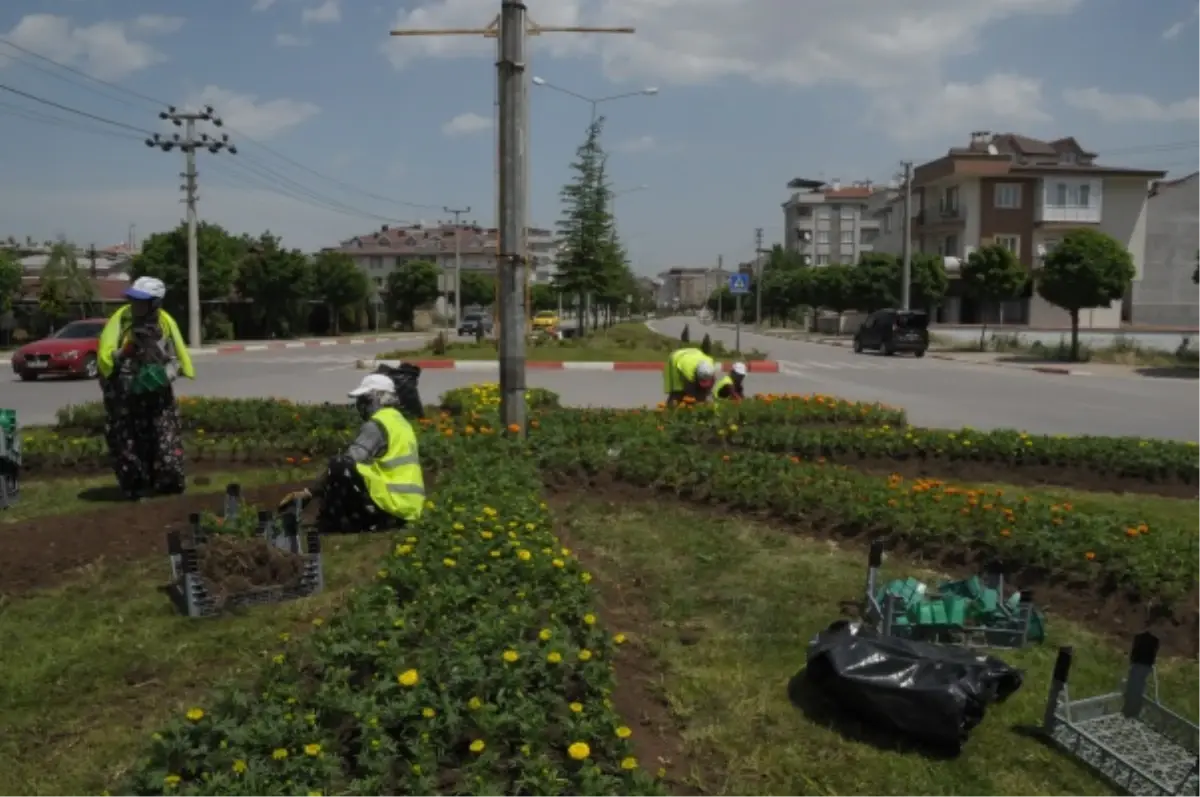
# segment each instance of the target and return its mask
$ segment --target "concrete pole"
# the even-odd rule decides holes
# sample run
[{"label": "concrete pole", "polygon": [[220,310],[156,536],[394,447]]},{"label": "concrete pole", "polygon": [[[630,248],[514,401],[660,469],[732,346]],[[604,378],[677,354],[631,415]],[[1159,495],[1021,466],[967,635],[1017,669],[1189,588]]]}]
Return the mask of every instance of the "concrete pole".
[{"label": "concrete pole", "polygon": [[455,308],[454,325],[456,332],[462,321],[461,284],[461,215],[472,212],[469,206],[464,209],[454,209],[444,206],[444,212],[454,215],[455,257],[455,271],[454,276]]},{"label": "concrete pole", "polygon": [[913,164],[910,160],[903,163],[904,169],[904,185],[903,254],[901,280],[901,309],[910,310],[911,296],[912,226],[911,213]]},{"label": "concrete pole", "polygon": [[197,351],[202,345],[202,332],[198,275],[198,260],[196,194],[196,185],[197,177],[195,155],[195,119],[189,116],[185,121],[185,148],[186,165],[185,174],[187,235],[188,313],[189,317],[188,324],[189,346]]},{"label": "concrete pole", "polygon": [[762,325],[763,275],[762,252],[763,228],[757,228],[755,232],[755,256],[756,302],[756,328],[761,329]]},{"label": "concrete pole", "polygon": [[526,5],[519,0],[503,0],[499,30],[501,57],[497,65],[500,90],[499,97],[500,259],[498,265],[498,278],[500,298],[500,362],[501,418],[506,427],[516,425],[524,434],[526,417],[525,392],[526,388],[524,323],[521,315],[526,283],[526,267],[523,256],[523,238],[526,227],[528,96],[525,87]]}]

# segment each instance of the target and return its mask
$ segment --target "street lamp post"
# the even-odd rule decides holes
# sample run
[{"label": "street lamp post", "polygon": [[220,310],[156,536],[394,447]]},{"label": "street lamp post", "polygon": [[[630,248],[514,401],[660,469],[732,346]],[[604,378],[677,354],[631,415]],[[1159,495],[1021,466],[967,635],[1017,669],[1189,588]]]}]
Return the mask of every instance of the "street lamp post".
[{"label": "street lamp post", "polygon": [[641,96],[653,96],[658,94],[658,87],[649,86],[640,90],[599,97],[591,97],[551,83],[540,77],[534,76],[531,82],[536,86],[551,89],[576,98],[589,104],[591,109],[591,123],[595,124],[598,114],[598,108],[600,104],[626,98]]}]

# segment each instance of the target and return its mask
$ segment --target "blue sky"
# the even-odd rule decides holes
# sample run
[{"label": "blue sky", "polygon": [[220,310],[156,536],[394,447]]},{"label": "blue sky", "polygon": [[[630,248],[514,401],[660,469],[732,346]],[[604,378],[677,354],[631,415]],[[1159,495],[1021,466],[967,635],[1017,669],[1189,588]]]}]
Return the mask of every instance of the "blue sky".
[{"label": "blue sky", "polygon": [[[929,160],[966,141],[971,130],[1015,131],[1041,137],[1073,135],[1111,164],[1160,167],[1180,176],[1197,168],[1197,3],[1191,0],[603,0],[528,0],[531,20],[546,25],[634,25],[636,36],[545,34],[531,48],[531,73],[582,95],[605,96],[655,86],[660,92],[604,104],[613,183],[618,191],[648,186],[619,197],[616,213],[637,271],[747,259],[759,226],[769,242],[782,238],[780,204],[791,176],[888,180],[903,159]],[[494,42],[479,37],[391,39],[392,27],[481,27],[499,11],[500,0],[210,0],[7,0],[0,11],[0,84],[135,128],[162,131],[156,100],[189,107],[211,102],[240,154],[200,154],[201,216],[238,232],[274,231],[290,245],[312,250],[384,223],[445,218],[442,206],[472,207],[469,219],[494,223],[493,138]],[[104,245],[168,228],[180,218],[182,156],[146,148],[137,132],[86,119],[0,88],[0,235],[66,236],[79,242]],[[531,223],[551,226],[559,215],[558,192],[591,113],[587,103],[544,87],[532,88]],[[6,46],[5,40],[128,90],[109,89]]]}]

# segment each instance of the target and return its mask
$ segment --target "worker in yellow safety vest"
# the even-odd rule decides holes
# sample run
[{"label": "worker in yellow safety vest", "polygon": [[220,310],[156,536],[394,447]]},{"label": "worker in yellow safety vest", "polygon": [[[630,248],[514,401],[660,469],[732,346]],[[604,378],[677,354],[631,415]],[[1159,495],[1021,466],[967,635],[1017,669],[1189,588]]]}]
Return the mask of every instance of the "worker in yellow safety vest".
[{"label": "worker in yellow safety vest", "polygon": [[357,388],[349,392],[363,421],[357,436],[345,453],[330,460],[322,477],[313,487],[291,492],[279,502],[279,511],[289,511],[299,504],[301,508],[314,498],[320,498],[316,529],[321,533],[352,533],[393,529],[415,522],[421,517],[425,502],[423,473],[420,465],[417,436],[412,426],[397,407],[397,393],[394,381],[384,374],[374,373],[365,377]]},{"label": "worker in yellow safety vest", "polygon": [[709,400],[715,379],[716,367],[714,360],[698,348],[684,348],[671,353],[664,368],[663,382],[668,406],[674,406],[689,397],[698,403]]},{"label": "worker in yellow safety vest", "polygon": [[713,391],[714,400],[722,401],[742,401],[745,397],[744,381],[748,371],[746,364],[742,362],[736,362],[731,369],[731,373],[718,380]]},{"label": "worker in yellow safety vest", "polygon": [[182,493],[186,484],[181,436],[181,424],[172,384],[180,376],[193,379],[196,373],[176,322],[161,306],[167,289],[161,279],[140,277],[124,292],[130,303],[118,309],[106,322],[98,340],[96,359],[106,418],[106,439],[119,486],[126,497],[135,500],[151,492]]}]

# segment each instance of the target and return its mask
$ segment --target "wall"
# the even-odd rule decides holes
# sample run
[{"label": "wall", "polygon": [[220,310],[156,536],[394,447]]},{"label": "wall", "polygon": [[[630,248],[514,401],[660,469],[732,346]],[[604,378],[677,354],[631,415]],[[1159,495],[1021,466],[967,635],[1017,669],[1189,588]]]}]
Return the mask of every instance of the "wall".
[{"label": "wall", "polygon": [[1200,195],[1197,184],[1200,176],[1194,174],[1184,180],[1160,185],[1158,191],[1147,200],[1145,260],[1141,280],[1133,285],[1131,304],[1132,321],[1137,324],[1196,327],[1200,323],[1198,307],[1198,289],[1191,279],[1196,266],[1196,251],[1200,237]]}]

